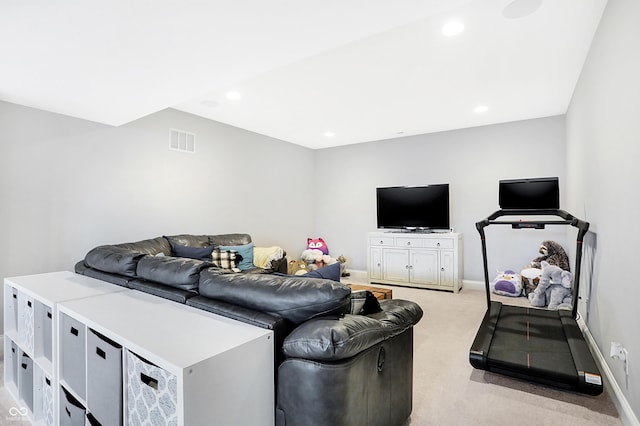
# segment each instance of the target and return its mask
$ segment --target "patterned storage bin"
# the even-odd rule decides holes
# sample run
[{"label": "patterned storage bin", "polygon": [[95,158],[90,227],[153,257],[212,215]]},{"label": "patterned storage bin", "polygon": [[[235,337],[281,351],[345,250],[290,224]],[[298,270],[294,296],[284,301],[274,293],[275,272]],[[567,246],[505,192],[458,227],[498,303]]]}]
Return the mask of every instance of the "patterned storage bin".
[{"label": "patterned storage bin", "polygon": [[18,330],[19,340],[21,340],[22,346],[27,353],[33,354],[34,344],[34,307],[33,298],[21,292],[18,292]]},{"label": "patterned storage bin", "polygon": [[51,379],[43,375],[42,378],[42,420],[44,424],[48,426],[52,426],[55,424],[54,411],[54,397],[53,388],[52,384]]},{"label": "patterned storage bin", "polygon": [[126,351],[127,367],[127,424],[134,426],[142,425],[163,426],[177,426],[177,377],[169,372],[147,361],[130,351]]}]

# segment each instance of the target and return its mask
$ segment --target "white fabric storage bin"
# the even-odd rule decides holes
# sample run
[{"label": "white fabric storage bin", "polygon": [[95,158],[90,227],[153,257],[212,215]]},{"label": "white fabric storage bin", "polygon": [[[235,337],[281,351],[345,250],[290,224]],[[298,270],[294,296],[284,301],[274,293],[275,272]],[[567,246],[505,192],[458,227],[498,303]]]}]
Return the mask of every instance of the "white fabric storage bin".
[{"label": "white fabric storage bin", "polygon": [[136,425],[171,426],[177,425],[177,377],[169,372],[126,350],[127,364],[127,424]]},{"label": "white fabric storage bin", "polygon": [[86,352],[86,326],[80,322],[62,313],[60,319],[61,324],[59,340],[60,341],[61,375],[61,379],[79,396],[84,399],[86,396],[86,374],[85,370],[86,366],[85,356]]},{"label": "white fabric storage bin", "polygon": [[17,296],[18,300],[18,330],[19,343],[24,350],[28,353],[33,354],[34,334],[34,309],[33,298],[19,291]]},{"label": "white fabric storage bin", "polygon": [[17,390],[18,383],[18,368],[19,364],[18,353],[18,348],[15,342],[9,339],[5,336],[6,341],[5,348],[5,368],[4,370],[6,375],[5,379],[5,383],[14,385]]},{"label": "white fabric storage bin", "polygon": [[54,407],[54,398],[53,387],[51,379],[43,375],[42,378],[43,381],[42,386],[42,420],[45,425],[50,426],[55,426]]},{"label": "white fabric storage bin", "polygon": [[85,407],[66,390],[63,386],[60,393],[59,426],[85,426],[85,415],[86,411]]},{"label": "white fabric storage bin", "polygon": [[5,309],[7,310],[6,317],[5,330],[10,331],[18,331],[18,291],[16,288],[9,286],[5,286]]},{"label": "white fabric storage bin", "polygon": [[33,383],[33,360],[25,353],[21,351],[20,360],[20,366],[18,374],[19,376],[19,386],[18,384],[20,398],[32,413],[33,411]]},{"label": "white fabric storage bin", "polygon": [[38,356],[42,355],[51,362],[52,360],[52,345],[53,321],[52,308],[40,302],[35,301],[35,307],[34,316],[36,328],[35,333],[35,355]]},{"label": "white fabric storage bin", "polygon": [[87,409],[102,426],[122,426],[122,391],[123,387],[122,364],[122,346],[101,335],[93,330],[89,329],[87,335]]}]

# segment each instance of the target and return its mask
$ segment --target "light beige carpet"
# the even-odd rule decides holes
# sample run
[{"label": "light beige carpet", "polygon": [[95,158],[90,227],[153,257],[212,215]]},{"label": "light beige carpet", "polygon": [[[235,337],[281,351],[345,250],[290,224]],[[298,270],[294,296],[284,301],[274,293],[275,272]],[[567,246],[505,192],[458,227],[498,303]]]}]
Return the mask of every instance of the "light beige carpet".
[{"label": "light beige carpet", "polygon": [[387,286],[393,289],[393,298],[414,300],[424,309],[424,317],[414,330],[414,388],[413,411],[410,421],[411,426],[434,425],[564,425],[622,425],[621,421],[606,388],[604,394],[594,397],[558,390],[475,369],[469,363],[469,350],[486,310],[485,291],[463,290],[459,294],[394,286]]},{"label": "light beige carpet", "polygon": [[[606,388],[602,395],[594,397],[561,391],[473,369],[468,362],[469,349],[485,311],[486,307],[485,292],[463,289],[459,294],[393,286],[384,286],[393,290],[393,297],[416,301],[426,313],[414,331],[414,389],[413,412],[409,422],[410,426],[445,425],[520,425],[560,425],[564,426],[607,425],[622,425]],[[0,425],[10,425],[23,424],[22,419],[9,415],[9,409],[15,405],[3,386],[0,390]]]}]

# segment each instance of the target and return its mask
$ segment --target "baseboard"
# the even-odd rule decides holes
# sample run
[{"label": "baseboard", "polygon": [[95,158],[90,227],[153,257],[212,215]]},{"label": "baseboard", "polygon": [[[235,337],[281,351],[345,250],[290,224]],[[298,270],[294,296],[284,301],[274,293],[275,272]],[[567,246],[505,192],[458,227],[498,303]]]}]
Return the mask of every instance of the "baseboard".
[{"label": "baseboard", "polygon": [[472,290],[485,290],[485,285],[483,281],[469,280],[463,280],[462,283],[462,287],[463,289]]},{"label": "baseboard", "polygon": [[640,426],[638,418],[634,412],[616,380],[603,355],[597,345],[587,326],[580,316],[577,322],[583,333],[590,348],[596,359],[596,362],[603,376],[605,385],[610,391],[609,393],[624,425],[631,426]]}]

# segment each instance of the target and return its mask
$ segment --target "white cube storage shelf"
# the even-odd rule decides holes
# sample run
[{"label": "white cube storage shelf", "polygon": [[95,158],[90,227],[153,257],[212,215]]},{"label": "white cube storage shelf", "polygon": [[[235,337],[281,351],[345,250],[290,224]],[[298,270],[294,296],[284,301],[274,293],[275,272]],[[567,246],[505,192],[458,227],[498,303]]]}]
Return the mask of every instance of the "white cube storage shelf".
[{"label": "white cube storage shelf", "polygon": [[[115,354],[120,346],[123,387],[121,424],[180,425],[218,424],[223,425],[247,424],[256,425],[274,425],[274,344],[272,331],[239,322],[141,292],[131,290],[88,299],[63,302],[58,305],[60,318],[68,316],[83,324],[88,333],[94,333],[112,344]],[[96,417],[100,413],[91,411],[91,389],[92,371],[87,369],[87,401],[78,399]],[[101,398],[114,398],[114,394],[99,390]],[[118,370],[119,364],[104,364],[103,368]],[[96,347],[90,347],[86,356],[93,356]],[[246,401],[252,401],[251,411],[246,409]],[[111,410],[109,417],[119,417]],[[82,393],[71,389],[76,396]]]},{"label": "white cube storage shelf", "polygon": [[[27,408],[27,417],[36,425],[108,425],[138,424],[160,425],[237,424],[274,425],[274,351],[273,332],[150,295],[68,272],[5,278],[5,364],[4,368],[5,386],[19,407]],[[251,401],[251,410],[247,410],[246,401]]]},{"label": "white cube storage shelf", "polygon": [[65,271],[8,278],[4,279],[4,334],[5,356],[4,375],[5,387],[21,408],[27,408],[26,417],[35,425],[57,425],[57,397],[55,364],[56,360],[55,346],[57,342],[55,308],[60,301],[94,296],[124,289],[104,282]]},{"label": "white cube storage shelf", "polygon": [[368,278],[370,283],[380,283],[452,291],[457,293],[462,285],[462,235],[458,233],[430,233],[386,232],[378,231],[368,233]]}]

